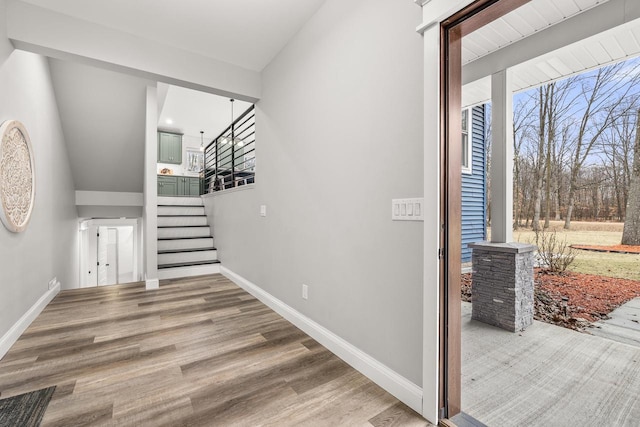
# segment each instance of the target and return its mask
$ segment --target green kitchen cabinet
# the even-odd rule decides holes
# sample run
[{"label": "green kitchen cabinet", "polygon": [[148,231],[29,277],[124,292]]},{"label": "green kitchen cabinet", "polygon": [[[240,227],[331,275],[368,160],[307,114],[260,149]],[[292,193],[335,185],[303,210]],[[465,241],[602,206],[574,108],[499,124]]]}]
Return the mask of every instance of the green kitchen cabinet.
[{"label": "green kitchen cabinet", "polygon": [[186,196],[190,195],[189,192],[189,179],[188,177],[184,177],[180,176],[182,177],[178,177],[178,182],[177,195],[180,196]]},{"label": "green kitchen cabinet", "polygon": [[178,177],[172,176],[158,176],[157,184],[158,186],[158,196],[175,196],[178,192]]},{"label": "green kitchen cabinet", "polygon": [[190,195],[193,196],[199,196],[200,194],[200,179],[191,177],[190,179],[189,177],[190,185]]},{"label": "green kitchen cabinet", "polygon": [[182,162],[182,135],[168,132],[158,132],[158,163],[181,164]]},{"label": "green kitchen cabinet", "polygon": [[158,175],[158,196],[200,196],[200,181],[199,177],[172,176],[162,175]]},{"label": "green kitchen cabinet", "polygon": [[177,196],[199,196],[200,194],[199,178],[195,177],[177,177]]}]

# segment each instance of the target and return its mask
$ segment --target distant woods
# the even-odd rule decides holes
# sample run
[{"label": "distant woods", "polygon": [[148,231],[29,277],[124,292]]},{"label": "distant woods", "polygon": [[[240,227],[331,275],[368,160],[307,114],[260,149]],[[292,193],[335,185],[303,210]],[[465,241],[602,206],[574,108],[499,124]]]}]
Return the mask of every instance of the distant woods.
[{"label": "distant woods", "polygon": [[515,95],[514,100],[514,228],[527,227],[536,230],[548,227],[551,220],[562,220],[566,229],[570,229],[572,220],[608,221],[625,221],[628,202],[640,198],[630,192],[640,190],[640,184],[632,187],[634,149],[637,145],[637,127],[639,122],[640,96],[640,61],[635,59],[561,80]]}]

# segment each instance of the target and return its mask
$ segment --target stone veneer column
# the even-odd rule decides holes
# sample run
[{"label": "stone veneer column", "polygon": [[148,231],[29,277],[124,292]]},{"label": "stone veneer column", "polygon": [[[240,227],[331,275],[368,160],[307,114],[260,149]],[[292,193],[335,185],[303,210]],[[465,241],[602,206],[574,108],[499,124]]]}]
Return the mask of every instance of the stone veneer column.
[{"label": "stone veneer column", "polygon": [[534,282],[533,278],[534,252],[537,246],[520,243],[500,243],[480,242],[468,245],[473,249],[472,261],[473,265],[472,298],[472,319],[480,321],[513,332],[521,331],[533,323],[534,307]]}]

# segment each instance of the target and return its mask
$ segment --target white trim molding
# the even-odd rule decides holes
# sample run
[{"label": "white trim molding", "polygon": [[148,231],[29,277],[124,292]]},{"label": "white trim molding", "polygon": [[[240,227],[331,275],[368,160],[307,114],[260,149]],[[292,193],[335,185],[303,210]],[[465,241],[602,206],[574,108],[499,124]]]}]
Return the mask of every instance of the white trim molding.
[{"label": "white trim molding", "polygon": [[424,241],[423,296],[423,407],[421,413],[431,424],[438,425],[440,356],[439,349],[440,295],[439,289],[440,277],[440,263],[437,255],[440,247],[440,156],[440,66],[440,28],[436,24],[423,33],[424,47],[424,130],[424,198],[434,202],[424,206]]},{"label": "white trim molding", "polygon": [[111,206],[143,206],[143,193],[129,192],[117,192],[95,191],[84,191],[76,190],[75,194],[76,198],[76,205],[88,205]]},{"label": "white trim molding", "polygon": [[60,291],[61,287],[60,282],[56,282],[54,286],[42,295],[34,305],[17,321],[5,335],[0,338],[0,359],[2,359],[13,345],[20,337],[23,333],[38,316]]},{"label": "white trim molding", "polygon": [[222,266],[221,273],[306,333],[347,363],[414,410],[421,413],[422,409],[422,389],[415,384],[314,321],[291,307],[241,276]]},{"label": "white trim molding", "polygon": [[250,190],[254,190],[256,185],[254,182],[253,184],[249,184],[231,188],[229,189],[221,190],[211,193],[207,193],[200,196],[204,199],[216,197],[231,194],[242,191]]},{"label": "white trim molding", "polygon": [[423,19],[423,23],[419,25],[416,29],[417,32],[422,34],[428,29],[435,25],[436,25],[473,2],[475,0],[431,0],[429,1],[422,1]]},{"label": "white trim molding", "polygon": [[[465,110],[467,115],[467,127],[466,131],[463,127],[463,136],[466,132],[467,137],[466,144],[467,144],[466,151],[464,146],[462,148],[462,153],[466,158],[462,158],[462,166],[461,171],[463,174],[472,175],[473,173],[473,107],[466,107],[462,109],[462,113],[464,116]],[[462,138],[462,143],[464,144],[464,138]]]},{"label": "white trim molding", "polygon": [[154,290],[159,289],[159,279],[155,278],[157,279],[146,279],[145,282],[145,289],[148,290]]}]

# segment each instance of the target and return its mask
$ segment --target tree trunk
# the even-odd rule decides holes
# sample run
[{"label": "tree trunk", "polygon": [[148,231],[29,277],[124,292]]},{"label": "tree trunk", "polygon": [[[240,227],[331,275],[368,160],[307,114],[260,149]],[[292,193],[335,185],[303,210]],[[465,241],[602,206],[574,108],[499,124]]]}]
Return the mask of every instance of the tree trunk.
[{"label": "tree trunk", "polygon": [[532,227],[534,231],[538,231],[540,228],[540,220],[541,206],[542,188],[542,184],[541,180],[539,180],[535,190],[534,211],[532,223]]},{"label": "tree trunk", "polygon": [[545,157],[545,138],[547,134],[546,130],[549,108],[549,102],[551,85],[547,85],[539,88],[539,107],[538,152],[535,168],[534,207],[534,211],[532,225],[534,231],[538,231],[540,227],[540,220],[544,171]]},{"label": "tree trunk", "polygon": [[622,244],[627,245],[640,245],[640,109],[638,112],[638,118],[636,126],[636,135],[634,147],[634,156],[629,193],[622,239]]},{"label": "tree trunk", "polygon": [[619,173],[616,162],[616,153],[614,152],[611,158],[612,162],[612,169],[614,189],[615,194],[617,211],[617,215],[618,221],[623,221],[622,208],[622,203],[621,190],[619,180]]},{"label": "tree trunk", "polygon": [[545,169],[546,173],[545,194],[545,219],[544,228],[547,229],[550,225],[551,203],[551,178],[552,174],[551,165],[551,157],[554,150],[555,131],[556,125],[556,111],[554,103],[555,101],[554,95],[555,89],[555,85],[553,82],[550,87],[548,114],[548,128],[547,137],[546,158]]},{"label": "tree trunk", "polygon": [[571,221],[573,213],[575,202],[577,187],[577,183],[579,172],[579,166],[573,165],[570,176],[569,191],[567,203],[567,209],[565,218],[564,229],[570,230],[571,225]]},{"label": "tree trunk", "polygon": [[571,218],[572,216],[575,198],[573,191],[570,191],[569,200],[565,219],[564,228],[565,229],[569,230],[571,226]]},{"label": "tree trunk", "polygon": [[560,187],[559,182],[557,182],[555,190],[555,197],[554,204],[555,214],[555,218],[553,218],[557,221],[561,221],[560,206]]}]

